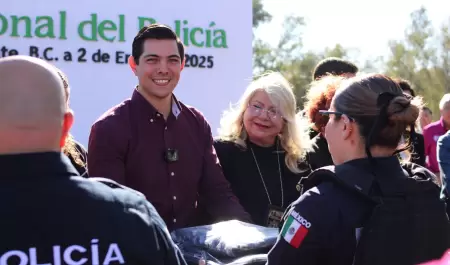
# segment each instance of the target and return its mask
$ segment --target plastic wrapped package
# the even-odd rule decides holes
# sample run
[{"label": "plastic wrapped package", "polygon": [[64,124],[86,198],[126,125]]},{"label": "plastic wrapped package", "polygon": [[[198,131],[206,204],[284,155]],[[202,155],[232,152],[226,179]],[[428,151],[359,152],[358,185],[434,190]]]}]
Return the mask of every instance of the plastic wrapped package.
[{"label": "plastic wrapped package", "polygon": [[206,251],[198,248],[193,248],[182,246],[181,250],[188,265],[198,265],[202,259],[203,260],[206,261],[206,265],[265,265],[267,261],[267,254],[257,254],[247,255],[240,258],[232,258],[222,257],[219,259],[213,256]]},{"label": "plastic wrapped package", "polygon": [[267,259],[266,254],[273,246],[277,240],[278,232],[278,228],[269,228],[242,222],[235,220],[208,225],[179,229],[172,232],[172,237],[174,241],[180,248],[189,264],[197,264],[202,259],[206,260],[208,265],[219,265],[228,264],[232,265],[255,264],[265,264]]}]

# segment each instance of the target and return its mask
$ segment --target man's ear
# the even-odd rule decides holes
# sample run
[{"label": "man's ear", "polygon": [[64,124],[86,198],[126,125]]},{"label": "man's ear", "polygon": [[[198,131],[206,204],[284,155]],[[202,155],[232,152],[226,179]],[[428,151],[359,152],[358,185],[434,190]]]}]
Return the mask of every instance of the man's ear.
[{"label": "man's ear", "polygon": [[181,70],[183,70],[185,66],[186,58],[186,56],[184,56],[183,61],[181,63]]},{"label": "man's ear", "polygon": [[61,149],[64,148],[66,141],[69,135],[70,130],[72,127],[74,119],[74,116],[72,110],[68,110],[64,115],[64,117],[62,129],[60,143],[60,147]]},{"label": "man's ear", "polygon": [[130,56],[128,59],[128,63],[131,69],[136,76],[136,69],[137,65],[133,56]]}]

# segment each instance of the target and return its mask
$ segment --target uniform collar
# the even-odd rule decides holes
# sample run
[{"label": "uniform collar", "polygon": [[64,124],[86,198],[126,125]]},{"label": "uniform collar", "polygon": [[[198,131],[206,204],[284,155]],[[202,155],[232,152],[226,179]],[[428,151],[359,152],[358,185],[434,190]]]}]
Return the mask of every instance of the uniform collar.
[{"label": "uniform collar", "polygon": [[[131,101],[136,103],[138,106],[138,108],[141,108],[147,112],[153,117],[157,115],[161,115],[156,108],[147,101],[141,94],[137,89],[137,86],[134,91],[132,96]],[[176,119],[178,117],[182,110],[182,108],[180,102],[176,99],[175,95],[172,94],[172,113]]]},{"label": "uniform collar", "polygon": [[0,155],[0,168],[2,172],[0,177],[0,181],[7,179],[25,179],[29,178],[36,179],[50,177],[61,177],[80,176],[69,160],[62,152],[43,152],[41,153],[18,154],[10,155]]},{"label": "uniform collar", "polygon": [[[406,176],[406,172],[402,168],[399,159],[395,156],[390,157],[374,158],[376,166],[372,175],[369,170],[372,166],[370,163],[369,159],[365,158],[352,160],[337,166],[335,168],[336,175],[344,182],[354,187],[364,194],[368,195],[371,190],[372,185],[375,178],[383,190],[387,189],[390,190],[396,187],[392,187],[393,180],[397,178],[402,178]],[[356,173],[360,170],[360,174]]]}]

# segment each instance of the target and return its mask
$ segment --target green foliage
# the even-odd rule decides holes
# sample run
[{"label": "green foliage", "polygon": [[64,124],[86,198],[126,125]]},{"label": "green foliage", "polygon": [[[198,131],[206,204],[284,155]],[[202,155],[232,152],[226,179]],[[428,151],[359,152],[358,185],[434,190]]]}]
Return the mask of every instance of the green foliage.
[{"label": "green foliage", "polygon": [[[402,39],[392,40],[387,43],[388,53],[385,58],[381,57],[365,61],[359,68],[363,71],[370,72],[382,72],[391,76],[409,80],[418,94],[423,96],[428,105],[435,114],[435,118],[439,117],[438,105],[443,93],[450,93],[450,19],[439,28],[434,28],[427,14],[427,10],[423,7],[411,13],[411,22],[405,30],[405,35]],[[254,74],[258,75],[266,71],[281,71],[294,87],[300,108],[303,105],[304,97],[312,78],[312,72],[315,66],[321,59],[332,56],[352,60],[351,51],[338,44],[319,53],[304,50],[302,41],[304,29],[307,25],[302,17],[289,16],[284,19],[283,30],[279,43],[274,47],[258,39],[253,40],[253,56]],[[260,0],[253,0],[253,24],[255,28],[271,20],[270,14],[264,9]]]},{"label": "green foliage", "polygon": [[264,10],[263,5],[261,2],[261,0],[254,0],[252,1],[253,7],[253,27],[257,27],[262,23],[268,22],[270,21],[272,17],[268,12]]},{"label": "green foliage", "polygon": [[393,77],[403,78],[410,81],[416,93],[424,97],[426,103],[433,111],[435,118],[439,118],[439,111],[438,104],[443,94],[450,92],[449,72],[450,50],[450,37],[449,30],[450,22],[438,29],[434,28],[425,8],[423,7],[411,13],[411,20],[410,24],[405,30],[405,35],[403,39],[389,42],[390,52],[386,58],[383,71],[387,74]]}]

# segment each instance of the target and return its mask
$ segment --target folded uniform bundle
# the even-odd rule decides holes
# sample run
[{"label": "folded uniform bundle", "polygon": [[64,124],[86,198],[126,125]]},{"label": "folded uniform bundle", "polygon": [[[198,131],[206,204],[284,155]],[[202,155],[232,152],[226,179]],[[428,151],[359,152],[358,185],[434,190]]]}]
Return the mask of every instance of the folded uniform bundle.
[{"label": "folded uniform bundle", "polygon": [[265,264],[267,252],[272,248],[276,241],[279,233],[278,228],[269,228],[242,222],[236,220],[232,220],[209,225],[179,229],[172,232],[172,237],[174,241],[180,248],[189,264],[197,264],[200,259],[207,259],[207,264],[216,265],[231,264],[235,265],[240,264]]}]

